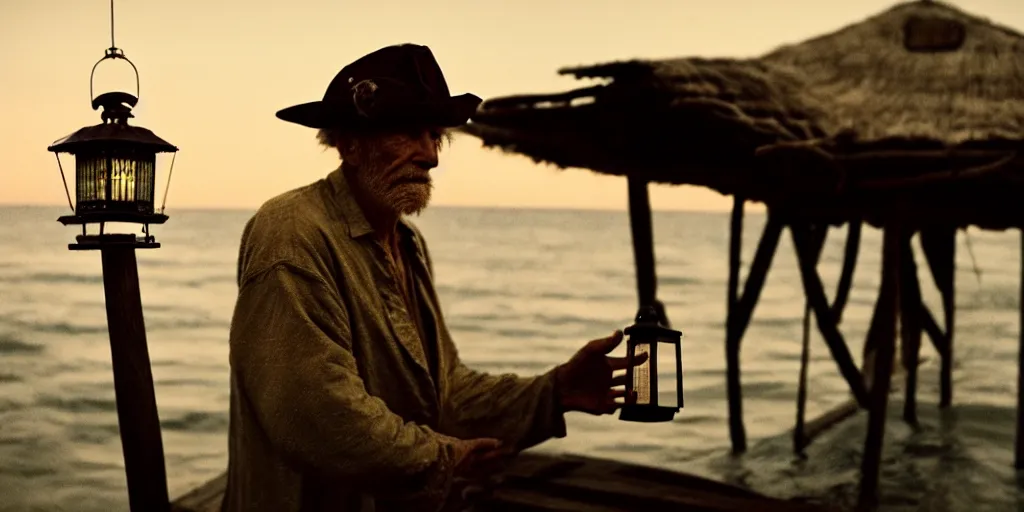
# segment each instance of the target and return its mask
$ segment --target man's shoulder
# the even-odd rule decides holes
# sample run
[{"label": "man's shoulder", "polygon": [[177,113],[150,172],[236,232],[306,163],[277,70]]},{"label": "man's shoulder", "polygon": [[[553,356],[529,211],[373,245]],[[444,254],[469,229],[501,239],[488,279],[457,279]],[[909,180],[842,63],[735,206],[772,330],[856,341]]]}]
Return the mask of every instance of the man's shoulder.
[{"label": "man's shoulder", "polygon": [[280,264],[299,267],[307,271],[318,273],[325,270],[324,265],[330,241],[338,227],[339,218],[334,218],[330,209],[324,200],[319,182],[282,193],[264,202],[246,223],[242,236],[240,252],[240,267],[243,277],[261,272]]}]

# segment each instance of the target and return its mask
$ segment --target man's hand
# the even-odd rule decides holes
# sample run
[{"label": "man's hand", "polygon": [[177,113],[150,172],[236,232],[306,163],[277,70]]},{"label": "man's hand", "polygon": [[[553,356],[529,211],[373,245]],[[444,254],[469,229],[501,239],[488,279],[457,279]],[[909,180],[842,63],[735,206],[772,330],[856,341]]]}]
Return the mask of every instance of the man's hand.
[{"label": "man's hand", "polygon": [[[614,375],[616,371],[625,370],[627,366],[627,358],[607,357],[623,340],[623,333],[617,329],[611,336],[591,341],[576,353],[568,362],[561,365],[556,369],[556,377],[558,381],[560,403],[564,411],[580,411],[596,415],[611,414],[623,404],[615,400],[622,397],[627,403],[636,397],[625,397],[625,390],[626,374]],[[648,360],[645,352],[634,359],[634,367]]]},{"label": "man's hand", "polygon": [[447,437],[454,449],[455,469],[454,473],[458,476],[474,476],[478,473],[486,473],[498,468],[503,460],[512,453],[512,448],[503,446],[501,440],[490,438],[481,438],[465,440]]}]

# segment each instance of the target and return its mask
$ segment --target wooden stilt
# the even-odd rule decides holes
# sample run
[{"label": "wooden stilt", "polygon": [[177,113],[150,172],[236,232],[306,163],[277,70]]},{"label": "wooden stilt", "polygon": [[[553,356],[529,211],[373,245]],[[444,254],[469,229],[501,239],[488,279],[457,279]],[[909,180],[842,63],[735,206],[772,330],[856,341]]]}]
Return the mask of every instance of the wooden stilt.
[{"label": "wooden stilt", "polygon": [[637,283],[639,307],[652,305],[659,309],[659,315],[663,324],[668,325],[669,323],[663,307],[656,299],[656,291],[657,287],[652,222],[647,180],[629,176],[628,181],[628,196],[631,230]]},{"label": "wooden stilt", "polygon": [[812,308],[819,328],[842,375],[849,385],[854,396],[863,407],[867,405],[867,391],[860,371],[855,364],[844,339],[837,326],[826,297],[811,251],[810,236],[809,229],[805,226],[793,225],[791,229],[797,254],[806,297]]},{"label": "wooden stilt", "polygon": [[1018,376],[1018,392],[1015,464],[1016,469],[1024,469],[1024,228],[1021,231],[1021,286],[1019,303],[1018,307],[1020,312],[1019,343]]},{"label": "wooden stilt", "polygon": [[880,465],[889,392],[895,349],[896,324],[898,313],[900,289],[899,276],[902,265],[903,234],[901,228],[896,225],[885,226],[884,233],[882,268],[882,282],[879,299],[876,306],[868,337],[875,341],[876,357],[870,394],[868,429],[862,461],[859,503],[862,507],[871,507],[877,500]]},{"label": "wooden stilt", "polygon": [[920,314],[923,331],[927,334],[932,341],[933,346],[942,358],[946,352],[948,344],[946,334],[938,325],[933,315],[928,307],[922,301]]},{"label": "wooden stilt", "polygon": [[922,318],[923,304],[911,242],[913,232],[905,232],[901,248],[902,253],[900,279],[900,331],[901,361],[906,373],[906,383],[903,418],[908,424],[917,425],[916,404],[917,378],[922,332]]},{"label": "wooden stilt", "polygon": [[948,407],[952,400],[952,378],[955,307],[955,257],[956,227],[950,226],[942,228],[931,228],[921,231],[921,244],[932,273],[936,285],[942,296],[945,326],[944,350],[940,351],[941,360],[940,377],[940,407]]},{"label": "wooden stilt", "polygon": [[729,266],[727,297],[726,347],[726,371],[730,437],[734,453],[740,453],[746,451],[746,438],[743,418],[742,395],[740,368],[740,350],[742,337],[736,334],[739,278],[744,207],[745,199],[735,195],[730,223]]},{"label": "wooden stilt", "polygon": [[844,254],[844,262],[836,292],[836,296],[831,307],[834,319],[837,324],[841,323],[842,315],[845,309],[852,286],[853,276],[856,266],[858,256],[862,230],[862,222],[858,221],[851,221],[848,225],[847,239]]},{"label": "wooden stilt", "polygon": [[[746,450],[745,434],[742,419],[742,402],[740,396],[738,349],[744,333],[748,326],[761,292],[777,248],[783,225],[769,210],[768,218],[741,294],[736,300],[728,312],[726,325],[727,369],[727,386],[729,395],[730,419],[730,434],[733,452],[740,453]],[[728,362],[730,347],[736,347],[737,357],[733,363]],[[735,368],[736,374],[733,384],[729,384],[729,367]],[[738,284],[738,267],[737,269],[737,286]]]},{"label": "wooden stilt", "polygon": [[[811,309],[809,301],[805,299],[805,306],[804,311],[801,356],[801,363],[798,380],[797,412],[796,425],[794,429],[793,442],[794,453],[801,455],[807,443],[805,429],[807,386],[810,344],[810,323]],[[827,235],[828,227],[813,227],[811,240],[814,264],[817,265]]]},{"label": "wooden stilt", "polygon": [[807,385],[810,344],[810,324],[811,310],[809,302],[805,301],[801,353],[801,363],[798,380],[797,410],[796,423],[793,434],[793,449],[795,454],[804,456],[804,449],[808,445],[807,435],[805,429],[806,413]]}]

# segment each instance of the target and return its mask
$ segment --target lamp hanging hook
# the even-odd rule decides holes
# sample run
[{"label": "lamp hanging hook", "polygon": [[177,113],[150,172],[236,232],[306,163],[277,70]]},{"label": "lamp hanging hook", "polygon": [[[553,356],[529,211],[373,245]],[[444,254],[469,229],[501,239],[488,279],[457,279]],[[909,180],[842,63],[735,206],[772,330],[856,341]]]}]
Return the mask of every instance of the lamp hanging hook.
[{"label": "lamp hanging hook", "polygon": [[90,74],[90,101],[93,105],[93,110],[97,109],[100,106],[93,101],[96,99],[94,92],[94,77],[96,69],[102,62],[108,59],[121,59],[125,61],[132,67],[136,80],[136,89],[135,98],[136,104],[140,96],[140,78],[137,68],[132,61],[125,56],[124,51],[115,45],[114,18],[114,0],[111,0],[110,4],[111,36],[111,46],[105,50],[104,56],[98,61],[94,65]]}]

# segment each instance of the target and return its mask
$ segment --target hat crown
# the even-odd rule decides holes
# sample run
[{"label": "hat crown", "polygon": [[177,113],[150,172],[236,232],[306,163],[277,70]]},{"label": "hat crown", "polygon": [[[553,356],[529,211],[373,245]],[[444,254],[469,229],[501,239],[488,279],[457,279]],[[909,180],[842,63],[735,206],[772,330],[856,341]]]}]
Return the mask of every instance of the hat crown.
[{"label": "hat crown", "polygon": [[367,80],[375,82],[386,82],[392,85],[401,86],[408,93],[423,101],[439,97],[448,98],[450,94],[445,78],[431,50],[426,46],[408,43],[381,48],[370,53],[343,67],[329,85],[324,96],[324,101],[328,102],[349,101],[352,89],[355,85]]},{"label": "hat crown", "polygon": [[450,127],[464,124],[482,101],[479,97],[468,93],[452,97],[443,74],[431,50],[426,46],[408,43],[381,48],[358,59],[342,68],[328,86],[322,101],[304,103],[277,111],[277,118],[314,128],[328,128],[365,129],[419,126],[435,126]]}]

